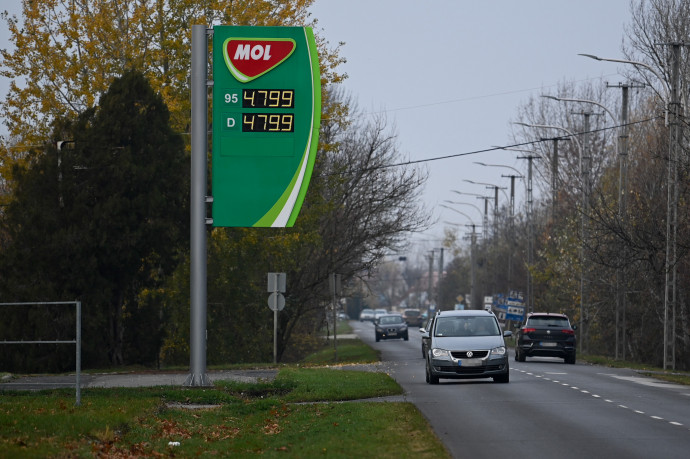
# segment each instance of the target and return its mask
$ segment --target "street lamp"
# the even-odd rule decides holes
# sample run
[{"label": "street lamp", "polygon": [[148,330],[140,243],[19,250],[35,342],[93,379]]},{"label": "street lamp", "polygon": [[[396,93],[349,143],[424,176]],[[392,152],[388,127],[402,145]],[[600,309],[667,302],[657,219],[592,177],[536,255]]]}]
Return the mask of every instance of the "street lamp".
[{"label": "street lamp", "polygon": [[[456,194],[474,196],[478,199],[484,199],[485,205],[482,219],[483,223],[483,237],[484,241],[488,241],[488,199],[492,199],[492,198],[478,194],[472,193],[462,192],[455,190],[450,190]],[[472,205],[468,203],[461,203],[449,201],[445,201],[453,204]],[[481,210],[476,206],[472,206],[474,207],[482,214]]]},{"label": "street lamp", "polygon": [[[582,351],[583,341],[582,339],[584,334],[583,330],[584,322],[584,272],[585,258],[584,246],[586,233],[585,232],[585,212],[587,199],[586,194],[586,187],[583,179],[582,208],[582,220],[581,224],[582,240],[580,250],[581,265],[580,288],[580,351]],[[513,124],[534,128],[555,129],[564,131],[577,143],[579,152],[580,174],[584,176],[584,171],[582,162],[583,152],[582,145],[573,132],[565,128],[559,126],[536,124],[532,124],[517,122]],[[528,296],[528,302],[533,301]],[[529,180],[531,183],[531,173]],[[530,255],[530,264],[531,262],[531,252]],[[531,215],[531,208],[529,212]]]},{"label": "street lamp", "polygon": [[498,189],[499,190],[501,190],[506,198],[507,199],[508,199],[508,195],[505,191],[505,187],[501,187],[497,185],[491,183],[483,182],[479,182],[467,179],[463,179],[463,181],[471,184],[488,186],[486,187],[495,190],[496,194],[495,199],[497,203],[498,196],[497,198]]},{"label": "street lamp", "polygon": [[[515,235],[514,213],[515,201],[515,178],[518,177],[524,180],[524,176],[516,169],[510,166],[495,164],[488,164],[481,162],[473,162],[476,164],[487,167],[498,167],[509,168],[519,175],[510,175],[506,176],[502,176],[511,178],[510,193],[510,241],[514,241]],[[514,244],[509,244],[507,268],[508,269],[507,278],[509,286],[512,282],[512,275],[513,271],[512,267],[513,263],[513,256]]]},{"label": "street lamp", "polygon": [[665,103],[668,104],[670,98],[668,93],[672,90],[668,86],[665,79],[661,77],[661,76],[657,71],[647,64],[637,61],[628,60],[612,58],[603,58],[595,55],[589,54],[579,53],[578,55],[601,61],[629,64],[633,65],[637,67],[642,67],[647,70],[654,74],[657,78],[664,86],[665,94],[660,96]]},{"label": "street lamp", "polygon": [[471,218],[466,214],[458,210],[440,203],[440,206],[453,211],[463,216],[468,219],[471,223],[472,232],[470,238],[471,243],[470,248],[470,260],[471,274],[470,297],[469,305],[471,309],[474,302],[475,290],[476,279],[475,262],[476,226]]},{"label": "street lamp", "polygon": [[520,178],[524,180],[524,176],[516,169],[510,166],[497,164],[488,164],[481,162],[474,162],[472,163],[487,167],[499,167],[508,168],[512,170],[519,175],[514,175],[504,176],[502,177],[507,177],[511,178],[511,191],[510,195],[511,221],[513,220],[514,214],[515,190],[515,178]]},{"label": "street lamp", "polygon": [[[471,204],[468,202],[455,201],[451,201],[447,199],[444,199],[443,202],[447,202],[449,204],[455,204],[463,206],[470,206],[474,207],[481,216],[482,220],[484,218],[484,214],[482,213],[481,209],[473,204]],[[444,206],[442,203],[441,206],[442,207],[448,208],[448,206]]]},{"label": "street lamp", "polygon": [[[576,98],[566,98],[547,95],[542,95],[542,97],[547,98],[561,102],[571,102],[593,104],[603,109],[619,127],[620,133],[616,140],[615,147],[616,154],[619,158],[620,167],[619,170],[619,216],[622,222],[625,222],[626,208],[627,170],[627,141],[628,89],[631,85],[622,85],[623,93],[621,123],[607,107],[597,101],[587,100]],[[616,271],[617,276],[616,289],[616,298],[615,325],[616,329],[615,338],[615,359],[619,360],[619,350],[622,346],[622,355],[625,360],[625,319],[626,301],[624,289],[625,277],[624,271],[619,262]],[[620,253],[624,252],[623,246]]]},{"label": "street lamp", "polygon": [[[565,102],[574,102],[592,104],[597,106],[601,108],[610,116],[614,123],[618,123],[618,121],[614,114],[605,106],[597,101],[589,100],[574,98],[565,98],[549,95],[541,95],[541,97],[551,99],[556,101]],[[616,144],[616,153],[618,153],[619,146],[618,143],[618,138]]]},{"label": "street lamp", "polygon": [[[621,59],[605,58],[590,54],[578,54],[595,60],[629,64],[643,68],[654,74],[664,87],[664,94],[660,96],[666,106],[667,123],[670,111],[672,115],[669,132],[669,149],[667,185],[666,253],[665,258],[664,311],[663,358],[663,368],[666,369],[669,362],[675,370],[675,321],[677,274],[677,220],[678,210],[677,165],[678,149],[680,145],[680,130],[679,115],[680,109],[679,86],[679,68],[681,43],[671,43],[673,59],[670,76],[671,80],[670,84],[655,70],[650,66],[642,62]],[[673,315],[669,321],[669,313]]]}]

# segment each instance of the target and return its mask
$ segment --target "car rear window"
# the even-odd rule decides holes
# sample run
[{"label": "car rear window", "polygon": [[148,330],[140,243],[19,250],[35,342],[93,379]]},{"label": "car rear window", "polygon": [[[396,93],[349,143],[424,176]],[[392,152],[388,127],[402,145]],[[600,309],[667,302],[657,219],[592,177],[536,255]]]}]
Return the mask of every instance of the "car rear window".
[{"label": "car rear window", "polygon": [[540,326],[569,327],[569,321],[565,318],[559,317],[538,316],[534,317],[530,317],[527,322],[528,325]]},{"label": "car rear window", "polygon": [[395,324],[402,323],[403,321],[402,317],[400,316],[384,316],[379,319],[379,323],[382,324]]},{"label": "car rear window", "polygon": [[405,313],[406,316],[415,317],[420,315],[420,311],[414,310],[406,310]]}]

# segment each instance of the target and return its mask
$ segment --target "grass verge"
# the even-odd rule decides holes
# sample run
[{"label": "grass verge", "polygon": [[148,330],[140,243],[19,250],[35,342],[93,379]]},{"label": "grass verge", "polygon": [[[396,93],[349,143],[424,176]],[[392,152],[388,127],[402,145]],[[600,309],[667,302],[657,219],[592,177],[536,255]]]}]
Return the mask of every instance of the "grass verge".
[{"label": "grass verge", "polygon": [[163,387],[127,389],[87,389],[83,391],[82,406],[75,407],[73,393],[68,389],[33,392],[3,391],[0,400],[0,457],[108,457],[213,456],[252,457],[258,454],[267,457],[313,457],[319,455],[334,457],[448,457],[447,453],[418,410],[410,403],[345,401],[373,397],[399,394],[403,391],[396,382],[383,373],[349,371],[341,368],[304,368],[282,367],[274,381],[257,383],[219,382],[212,388]]}]

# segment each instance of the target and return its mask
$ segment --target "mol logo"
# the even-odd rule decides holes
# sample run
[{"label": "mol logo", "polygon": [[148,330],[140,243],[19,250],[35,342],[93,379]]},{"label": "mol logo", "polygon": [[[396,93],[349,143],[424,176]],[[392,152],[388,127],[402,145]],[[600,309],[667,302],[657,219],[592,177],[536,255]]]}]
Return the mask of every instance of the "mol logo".
[{"label": "mol logo", "polygon": [[227,38],[223,46],[223,54],[225,62],[230,72],[238,81],[245,83],[257,78],[281,64],[294,52],[297,43],[292,39],[260,39],[238,38]]}]

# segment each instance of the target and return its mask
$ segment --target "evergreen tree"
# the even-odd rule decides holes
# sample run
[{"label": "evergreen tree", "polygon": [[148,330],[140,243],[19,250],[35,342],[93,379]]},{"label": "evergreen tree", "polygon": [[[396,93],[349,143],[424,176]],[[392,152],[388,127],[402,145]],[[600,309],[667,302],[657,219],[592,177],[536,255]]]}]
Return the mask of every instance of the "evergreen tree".
[{"label": "evergreen tree", "polygon": [[188,234],[188,164],[185,158],[183,140],[169,126],[169,112],[160,95],[156,94],[140,71],[128,71],[121,78],[115,79],[96,107],[85,112],[76,120],[56,124],[51,145],[25,168],[16,170],[17,190],[3,221],[5,244],[0,269],[2,273],[1,289],[6,299],[30,301],[81,300],[83,304],[84,365],[118,364],[156,361],[161,316],[154,304],[139,307],[138,297],[143,290],[157,287],[176,266],[181,247]]}]

